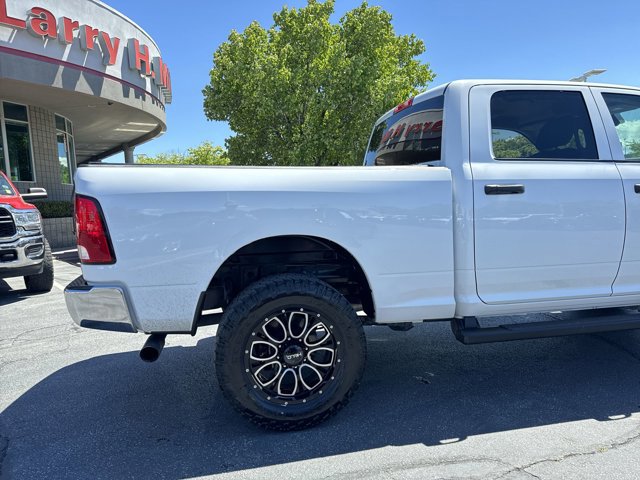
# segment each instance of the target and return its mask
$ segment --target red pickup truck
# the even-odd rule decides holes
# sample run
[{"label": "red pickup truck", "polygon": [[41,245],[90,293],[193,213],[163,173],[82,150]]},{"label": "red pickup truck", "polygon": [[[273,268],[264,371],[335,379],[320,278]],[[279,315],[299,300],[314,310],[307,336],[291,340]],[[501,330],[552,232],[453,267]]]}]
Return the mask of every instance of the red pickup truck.
[{"label": "red pickup truck", "polygon": [[28,194],[21,195],[4,173],[0,170],[0,278],[18,277],[23,276],[28,292],[46,292],[52,290],[54,278],[53,261],[50,247],[43,234],[41,215],[35,206],[24,201],[47,198],[46,190],[42,188],[30,188]]}]

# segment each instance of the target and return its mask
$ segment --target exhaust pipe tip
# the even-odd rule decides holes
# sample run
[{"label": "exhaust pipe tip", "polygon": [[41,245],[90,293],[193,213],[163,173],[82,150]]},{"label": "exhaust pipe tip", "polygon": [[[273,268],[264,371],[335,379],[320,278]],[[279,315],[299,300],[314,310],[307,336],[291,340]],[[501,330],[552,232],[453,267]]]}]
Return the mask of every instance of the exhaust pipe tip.
[{"label": "exhaust pipe tip", "polygon": [[151,363],[157,361],[164,347],[165,342],[166,334],[151,334],[146,341],[140,352],[140,358],[145,362]]}]

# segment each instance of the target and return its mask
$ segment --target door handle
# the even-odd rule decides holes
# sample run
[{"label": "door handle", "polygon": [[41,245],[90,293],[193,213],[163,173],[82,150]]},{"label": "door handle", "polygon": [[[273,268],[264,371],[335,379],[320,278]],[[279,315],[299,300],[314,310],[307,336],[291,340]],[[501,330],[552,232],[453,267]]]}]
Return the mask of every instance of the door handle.
[{"label": "door handle", "polygon": [[484,190],[486,195],[498,195],[519,194],[523,194],[525,190],[524,185],[520,184],[513,184],[505,185],[492,184],[488,185],[485,185]]},{"label": "door handle", "polygon": [[636,184],[635,183],[634,188],[635,193],[640,194],[640,184]]}]

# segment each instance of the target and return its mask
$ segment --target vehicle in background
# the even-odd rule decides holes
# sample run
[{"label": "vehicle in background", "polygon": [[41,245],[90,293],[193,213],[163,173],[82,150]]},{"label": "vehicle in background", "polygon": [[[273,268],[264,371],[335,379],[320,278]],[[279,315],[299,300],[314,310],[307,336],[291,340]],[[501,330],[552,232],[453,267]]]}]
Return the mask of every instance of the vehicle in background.
[{"label": "vehicle in background", "polygon": [[54,270],[51,250],[43,232],[41,215],[35,206],[25,201],[47,198],[46,190],[42,188],[30,188],[29,193],[21,195],[6,175],[0,170],[0,278],[23,277],[28,292],[48,292],[53,288]]}]

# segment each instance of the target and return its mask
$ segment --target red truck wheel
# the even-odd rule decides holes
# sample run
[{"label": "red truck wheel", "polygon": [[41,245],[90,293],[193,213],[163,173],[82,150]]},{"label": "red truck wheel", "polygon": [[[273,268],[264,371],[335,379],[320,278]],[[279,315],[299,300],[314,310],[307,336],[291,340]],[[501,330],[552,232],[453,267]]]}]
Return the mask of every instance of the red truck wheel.
[{"label": "red truck wheel", "polygon": [[48,292],[53,288],[54,276],[54,272],[53,259],[50,247],[48,241],[44,238],[44,245],[45,253],[44,251],[43,269],[42,273],[35,275],[25,276],[24,279],[27,290],[32,293]]}]

